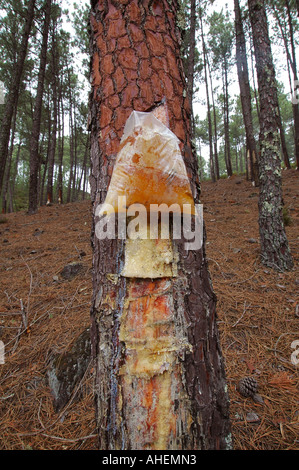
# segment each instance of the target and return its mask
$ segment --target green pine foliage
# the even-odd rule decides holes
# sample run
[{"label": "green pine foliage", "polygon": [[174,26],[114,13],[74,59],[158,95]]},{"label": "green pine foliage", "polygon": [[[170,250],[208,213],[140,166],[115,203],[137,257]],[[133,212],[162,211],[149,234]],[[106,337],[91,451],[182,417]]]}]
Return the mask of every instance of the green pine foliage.
[{"label": "green pine foliage", "polygon": [[[63,153],[62,165],[63,185],[63,201],[66,202],[66,196],[69,183],[70,163],[70,139],[73,139],[73,147],[76,158],[76,172],[71,185],[72,201],[89,197],[87,182],[83,192],[83,175],[86,174],[85,179],[88,183],[89,165],[89,155],[86,156],[86,149],[89,145],[89,135],[87,127],[88,115],[88,97],[89,85],[87,81],[88,63],[87,38],[82,48],[82,37],[88,38],[87,29],[87,3],[70,10],[65,10],[63,1],[57,0],[52,3],[52,14],[49,38],[47,64],[44,87],[39,145],[40,170],[38,191],[41,205],[46,202],[47,168],[49,146],[53,124],[53,74],[51,56],[53,41],[54,24],[58,25],[55,31],[55,43],[57,58],[56,82],[58,88],[60,117],[57,132],[53,182],[54,202],[58,201],[57,181],[58,177],[59,152]],[[15,130],[11,129],[11,140],[10,144],[11,158],[10,164],[6,164],[7,187],[2,187],[0,206],[7,211],[28,210],[28,200],[30,143],[33,113],[38,77],[39,53],[41,45],[44,16],[44,0],[38,0],[33,26],[30,37],[29,47],[24,68],[16,113]],[[21,29],[26,13],[26,0],[0,0],[0,79],[4,87],[4,94],[7,96],[19,51]],[[73,129],[70,129],[69,120],[71,109],[73,114]],[[0,120],[3,113],[3,105],[0,105]],[[85,21],[81,21],[84,15]]]}]

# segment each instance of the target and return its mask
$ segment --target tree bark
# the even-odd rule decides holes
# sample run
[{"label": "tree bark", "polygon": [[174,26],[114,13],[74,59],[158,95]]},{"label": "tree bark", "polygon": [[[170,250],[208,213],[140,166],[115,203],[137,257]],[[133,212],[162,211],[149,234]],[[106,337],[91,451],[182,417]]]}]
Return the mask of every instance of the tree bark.
[{"label": "tree bark", "polygon": [[11,210],[10,211],[12,212],[14,207],[14,203],[13,203],[15,192],[15,187],[16,179],[18,172],[18,166],[20,158],[21,149],[21,145],[22,143],[21,138],[20,138],[16,155],[16,159],[14,163],[14,167],[12,177],[11,179],[12,183],[10,187],[10,206]]},{"label": "tree bark", "polygon": [[87,164],[89,153],[89,135],[87,135],[85,147],[84,156],[82,166],[81,173],[78,185],[78,189],[77,192],[79,196],[81,190],[82,178],[83,180],[83,185],[82,196],[82,200],[86,199],[85,198],[85,192],[86,178]]},{"label": "tree bark", "polygon": [[[99,204],[104,202],[126,121],[133,110],[146,112],[154,109],[162,102],[166,102],[169,113],[169,128],[178,136],[195,202],[199,201],[200,190],[198,175],[198,164],[191,141],[191,105],[184,91],[186,87],[180,55],[180,37],[176,22],[177,1],[146,2],[124,0],[120,2],[92,1],[91,22],[92,59],[91,64],[92,92],[90,98],[91,132],[91,175],[90,179],[94,218],[92,233],[93,259],[93,285],[91,342],[95,365],[95,388],[96,416],[100,450],[115,450],[226,449],[231,448],[229,417],[229,406],[224,368],[216,319],[216,299],[210,279],[204,247],[198,251],[186,252],[179,241],[176,246],[179,254],[178,278],[146,279],[124,278],[121,273],[126,243],[122,240],[99,240],[95,233],[95,214]],[[122,373],[129,351],[120,333],[129,314],[135,310],[137,323],[153,312],[153,305],[174,309],[172,322],[185,337],[192,348],[160,373],[151,374],[146,365],[143,376]],[[157,337],[163,340],[161,331]]]},{"label": "tree bark", "polygon": [[14,143],[16,127],[17,111],[17,104],[16,102],[16,107],[14,113],[11,134],[11,139],[9,151],[8,155],[8,159],[5,171],[4,184],[3,183],[2,198],[2,213],[6,213],[7,209],[7,197],[8,191],[10,188],[11,168],[13,155]]},{"label": "tree bark", "polygon": [[285,165],[287,169],[290,169],[291,167],[287,147],[285,135],[285,130],[282,122],[280,109],[278,109],[278,127],[280,132],[281,148],[283,159]]},{"label": "tree bark", "polygon": [[224,63],[223,68],[223,102],[224,124],[225,150],[225,159],[227,174],[230,178],[233,174],[231,160],[231,152],[230,137],[229,114],[229,104],[228,81],[228,74],[227,65],[228,64]]},{"label": "tree bark", "polygon": [[203,52],[203,58],[204,72],[205,82],[206,94],[207,106],[208,128],[209,141],[210,163],[210,170],[212,182],[216,182],[216,171],[214,158],[213,151],[213,139],[212,124],[211,111],[208,80],[207,65],[207,54],[205,41],[204,37],[202,17],[200,16],[201,31],[201,35]]},{"label": "tree bark", "polygon": [[58,201],[59,205],[63,203],[63,166],[64,144],[64,111],[63,100],[60,92],[58,103],[58,114],[59,122],[58,120],[59,130],[59,141],[58,166],[59,164],[58,172],[57,191]]},{"label": "tree bark", "polygon": [[257,150],[254,135],[252,116],[251,94],[248,67],[246,48],[246,44],[241,11],[239,0],[234,0],[235,14],[236,45],[236,56],[238,76],[243,116],[246,134],[247,147],[250,157],[251,173],[255,186],[259,186],[258,164],[257,159]]},{"label": "tree bark", "polygon": [[73,177],[74,171],[73,167],[74,163],[74,142],[73,119],[73,96],[71,86],[71,80],[70,69],[68,68],[67,74],[68,72],[69,92],[69,106],[70,104],[69,113],[69,128],[70,128],[69,132],[70,154],[70,163],[69,178],[67,192],[67,203],[71,202],[72,190]]},{"label": "tree bark", "polygon": [[258,88],[260,100],[260,153],[259,163],[260,185],[259,210],[259,222],[261,245],[261,255],[263,263],[272,268],[283,271],[293,268],[293,261],[290,251],[282,216],[283,203],[282,198],[281,165],[279,146],[278,115],[278,100],[275,73],[269,36],[266,12],[264,2],[260,0],[248,0],[249,12],[253,36],[258,82]]},{"label": "tree bark", "polygon": [[217,117],[214,93],[213,83],[211,70],[209,58],[208,54],[206,54],[206,59],[208,70],[211,93],[212,101],[213,112],[214,130],[214,151],[215,171],[215,175],[218,181],[220,178],[219,162],[218,153],[218,132]]},{"label": "tree bark", "polygon": [[77,165],[77,150],[78,152],[77,143],[77,133],[76,114],[76,110],[75,108],[74,117],[74,156],[73,175],[73,179],[71,184],[72,188],[72,192],[71,199],[72,203],[78,199],[77,186],[76,184],[77,180],[77,174],[78,170]]},{"label": "tree bark", "polygon": [[8,151],[10,136],[11,125],[14,113],[15,105],[18,99],[22,74],[27,53],[29,38],[34,17],[35,0],[30,0],[28,6],[24,28],[22,35],[22,39],[19,56],[17,61],[15,73],[13,74],[11,87],[9,92],[4,111],[1,127],[0,150],[0,193],[1,193]]},{"label": "tree bark", "polygon": [[[188,68],[188,72],[187,83],[189,100],[191,104],[191,108],[193,109],[192,102],[193,104],[194,86],[194,73],[195,61],[196,39],[196,0],[191,0],[190,5],[190,38],[189,47]],[[192,113],[192,126],[194,126],[193,111]]]},{"label": "tree bark", "polygon": [[250,52],[251,58],[251,68],[253,84],[254,97],[255,101],[256,109],[259,122],[260,120],[260,106],[259,101],[258,94],[255,77],[255,70],[254,57],[254,53],[253,49],[254,49],[252,38],[250,38],[250,46],[251,54]]},{"label": "tree bark", "polygon": [[40,62],[38,79],[38,83],[35,101],[30,146],[30,167],[29,190],[29,204],[28,213],[33,214],[37,212],[38,208],[38,178],[40,165],[39,144],[40,131],[41,123],[42,103],[44,91],[44,83],[47,60],[48,38],[51,13],[52,0],[47,0],[46,4],[44,26],[42,38],[42,44],[40,58]]},{"label": "tree bark", "polygon": [[[288,22],[289,26],[290,40],[292,55],[291,67],[292,67],[294,79],[294,84],[298,83],[298,75],[296,57],[296,50],[295,45],[294,30],[291,11],[289,1],[285,0],[285,4],[287,9],[287,14]],[[297,170],[299,171],[299,105],[296,100],[293,104],[294,125],[295,139],[295,153]]]},{"label": "tree bark", "polygon": [[58,52],[57,50],[56,27],[56,20],[54,20],[52,36],[52,49],[51,54],[52,76],[52,89],[53,111],[52,130],[51,128],[50,144],[48,158],[48,164],[47,187],[47,204],[51,204],[53,201],[53,186],[54,166],[56,150],[57,134],[58,110],[57,80],[57,56]]},{"label": "tree bark", "polygon": [[[298,78],[297,72],[296,57],[294,43],[293,29],[292,20],[289,7],[288,2],[286,3],[288,12],[287,16],[288,20],[290,36],[291,48],[292,54],[289,49],[288,35],[283,26],[278,10],[273,2],[271,2],[272,9],[276,20],[280,29],[285,48],[287,59],[288,74],[290,83],[290,89],[292,94],[294,90],[293,88],[290,71],[290,66],[293,73],[294,84]],[[294,144],[296,161],[298,168],[299,158],[299,107],[297,102],[293,101],[292,106],[293,111],[294,127]],[[284,160],[287,168],[290,168],[289,156],[283,149],[286,148],[284,141],[284,134],[285,133],[281,132],[282,142],[282,148],[283,152],[284,156]],[[280,129],[282,129],[281,122],[279,122]]]},{"label": "tree bark", "polygon": [[88,131],[88,134],[86,146],[86,159],[84,163],[84,167],[83,186],[83,194],[82,199],[85,200],[86,195],[88,186],[88,182],[89,166],[88,162],[90,161],[90,134]]},{"label": "tree bark", "polygon": [[207,56],[207,62],[211,87],[212,104],[213,108],[214,133],[214,152],[215,170],[215,174],[218,181],[220,178],[219,160],[218,155],[218,130],[217,117],[215,101],[213,85],[212,76],[209,64],[209,60]]}]

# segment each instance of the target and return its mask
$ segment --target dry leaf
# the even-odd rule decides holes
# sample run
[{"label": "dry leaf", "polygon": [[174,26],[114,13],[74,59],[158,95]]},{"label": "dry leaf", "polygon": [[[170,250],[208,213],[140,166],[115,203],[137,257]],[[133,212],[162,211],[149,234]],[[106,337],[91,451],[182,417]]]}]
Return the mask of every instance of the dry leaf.
[{"label": "dry leaf", "polygon": [[294,381],[288,376],[287,372],[281,372],[274,374],[269,380],[268,384],[274,387],[286,389],[292,389],[295,385]]}]

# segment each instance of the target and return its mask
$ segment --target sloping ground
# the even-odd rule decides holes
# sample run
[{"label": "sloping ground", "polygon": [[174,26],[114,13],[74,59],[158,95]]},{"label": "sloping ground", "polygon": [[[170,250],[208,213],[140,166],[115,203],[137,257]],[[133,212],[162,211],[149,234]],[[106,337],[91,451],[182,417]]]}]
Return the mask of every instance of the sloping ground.
[{"label": "sloping ground", "polygon": [[[7,215],[0,227],[0,339],[5,343],[5,364],[0,366],[0,418],[1,422],[0,449],[96,449],[96,444],[92,384],[93,371],[90,365],[67,405],[60,412],[55,413],[47,379],[47,370],[52,358],[66,350],[89,324],[89,311],[91,292],[91,261],[90,232],[91,216],[90,203],[86,201],[62,206],[42,207],[37,215],[28,216],[24,213]],[[218,298],[218,313],[222,347],[225,358],[231,402],[231,417],[235,448],[247,450],[262,449],[299,449],[298,375],[299,369],[291,361],[293,341],[299,340],[298,258],[299,194],[298,174],[294,171],[288,171],[283,174],[284,197],[292,222],[286,229],[295,260],[295,269],[291,272],[282,274],[271,271],[260,264],[257,202],[259,191],[242,178],[236,177],[213,184],[208,182],[202,184],[202,199],[207,230],[207,252],[214,289]],[[263,403],[257,403],[250,398],[244,398],[236,390],[237,381],[247,376],[253,376],[257,379]],[[76,262],[84,266],[74,279],[66,280],[60,276],[64,266]]]},{"label": "sloping ground", "polygon": [[[204,205],[208,239],[207,252],[212,280],[218,299],[218,312],[222,347],[225,358],[231,401],[231,417],[236,448],[246,450],[299,449],[298,377],[299,365],[295,367],[291,361],[293,341],[299,340],[299,286],[298,262],[299,258],[299,213],[298,209],[299,195],[298,173],[294,171],[285,171],[283,177],[284,201],[292,220],[291,226],[285,227],[295,262],[295,269],[291,272],[282,274],[274,272],[261,265],[259,255],[258,204],[258,189],[253,188],[251,184],[237,177],[226,180],[221,180],[215,185],[208,183],[203,185],[202,201]],[[239,380],[246,376],[254,376],[258,381],[263,404],[257,404],[251,399],[241,397],[235,388]]]}]

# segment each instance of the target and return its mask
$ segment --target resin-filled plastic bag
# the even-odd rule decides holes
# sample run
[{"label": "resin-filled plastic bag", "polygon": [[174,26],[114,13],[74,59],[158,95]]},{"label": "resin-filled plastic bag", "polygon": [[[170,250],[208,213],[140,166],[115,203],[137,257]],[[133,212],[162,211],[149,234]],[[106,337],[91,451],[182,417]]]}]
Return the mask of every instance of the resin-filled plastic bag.
[{"label": "resin-filled plastic bag", "polygon": [[[112,213],[112,207],[115,213],[124,211],[133,204],[142,204],[149,211],[151,204],[166,204],[170,206],[176,203],[182,212],[194,213],[194,202],[184,162],[180,151],[178,138],[159,120],[153,114],[133,111],[125,126],[124,133],[121,141],[120,150],[117,156],[112,176],[105,202],[101,209],[101,213]],[[120,198],[125,196],[126,207],[119,205]],[[189,206],[183,208],[184,204]]]}]

